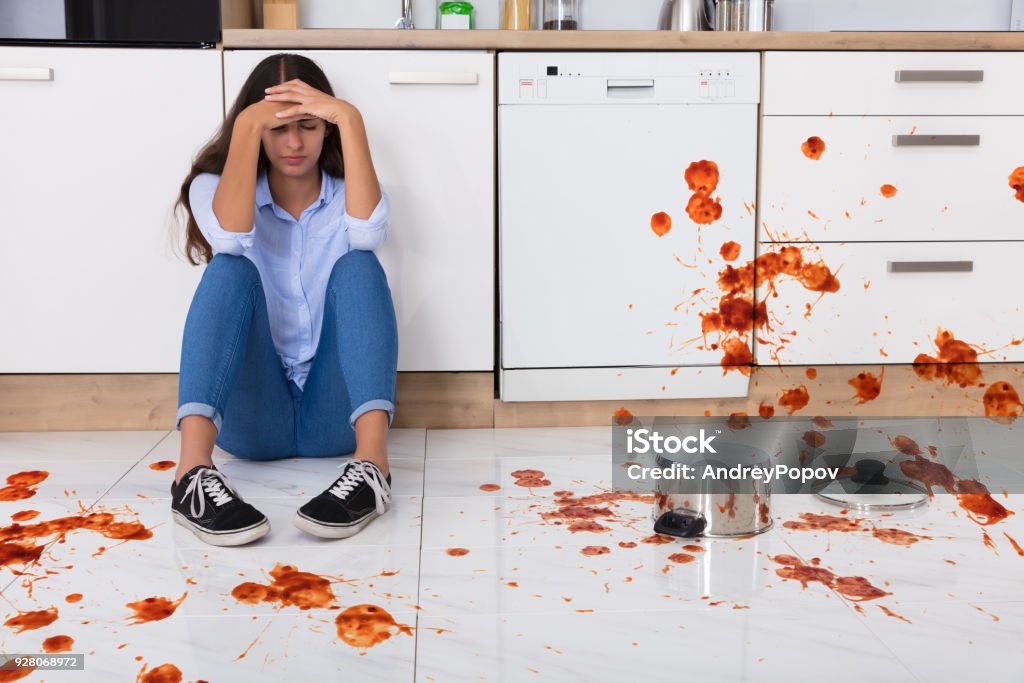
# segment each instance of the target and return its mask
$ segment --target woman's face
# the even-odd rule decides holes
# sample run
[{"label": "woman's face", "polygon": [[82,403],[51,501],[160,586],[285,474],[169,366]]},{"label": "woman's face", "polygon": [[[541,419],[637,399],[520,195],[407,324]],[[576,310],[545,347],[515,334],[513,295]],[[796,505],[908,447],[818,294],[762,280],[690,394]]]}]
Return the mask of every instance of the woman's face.
[{"label": "woman's face", "polygon": [[262,134],[263,147],[270,163],[278,172],[289,176],[302,177],[318,169],[319,160],[326,133],[326,122],[321,118],[311,117],[265,130]]}]

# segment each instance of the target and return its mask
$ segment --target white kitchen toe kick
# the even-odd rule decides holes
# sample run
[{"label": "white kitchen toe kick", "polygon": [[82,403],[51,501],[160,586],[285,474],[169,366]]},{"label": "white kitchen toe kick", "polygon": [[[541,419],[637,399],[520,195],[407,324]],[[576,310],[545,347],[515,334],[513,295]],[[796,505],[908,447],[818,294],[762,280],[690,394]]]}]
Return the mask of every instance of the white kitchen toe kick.
[{"label": "white kitchen toe kick", "polygon": [[501,373],[501,401],[567,401],[714,398],[742,397],[747,395],[750,378],[733,369],[724,374],[721,366],[685,367],[636,367],[503,369]]}]

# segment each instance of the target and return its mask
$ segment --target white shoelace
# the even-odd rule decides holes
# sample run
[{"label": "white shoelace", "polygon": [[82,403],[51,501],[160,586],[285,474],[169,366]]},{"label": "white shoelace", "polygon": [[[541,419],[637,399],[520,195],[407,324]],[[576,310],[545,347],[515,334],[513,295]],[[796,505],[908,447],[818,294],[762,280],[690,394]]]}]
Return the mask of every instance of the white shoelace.
[{"label": "white shoelace", "polygon": [[235,498],[241,498],[219,471],[207,468],[200,470],[192,477],[185,492],[185,497],[192,496],[191,511],[194,517],[201,518],[205,510],[207,493],[215,505],[221,506]]},{"label": "white shoelace", "polygon": [[364,480],[375,493],[375,506],[378,514],[383,514],[385,510],[385,504],[391,500],[390,487],[378,468],[363,460],[354,459],[340,465],[341,468],[346,468],[342,475],[328,491],[340,499],[345,500],[350,493]]}]

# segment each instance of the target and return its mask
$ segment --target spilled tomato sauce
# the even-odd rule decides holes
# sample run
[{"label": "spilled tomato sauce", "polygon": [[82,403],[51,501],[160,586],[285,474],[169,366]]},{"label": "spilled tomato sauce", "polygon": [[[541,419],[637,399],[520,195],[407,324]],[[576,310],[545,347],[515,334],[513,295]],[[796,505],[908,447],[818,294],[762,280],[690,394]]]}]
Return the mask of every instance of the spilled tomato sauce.
[{"label": "spilled tomato sauce", "polygon": [[403,634],[412,636],[412,627],[397,623],[389,612],[378,606],[370,604],[361,604],[349,608],[340,613],[335,621],[339,638],[348,645],[361,650],[360,654],[365,655],[367,650],[387,640],[393,636]]},{"label": "spilled tomato sauce", "polygon": [[166,663],[148,671],[145,665],[137,678],[137,683],[181,683],[182,679],[182,673],[174,664]]},{"label": "spilled tomato sauce", "polygon": [[991,384],[986,391],[983,398],[983,403],[986,417],[1018,417],[1024,414],[1024,405],[1014,387],[1005,381],[998,381]]},{"label": "spilled tomato sauce", "polygon": [[872,535],[876,538],[890,544],[904,546],[910,546],[922,540],[931,540],[930,536],[919,535],[899,529],[889,528],[873,528]]},{"label": "spilled tomato sauce", "polygon": [[799,513],[800,521],[791,520],[783,523],[784,528],[796,530],[803,530],[849,532],[857,532],[862,530],[860,524],[864,520],[860,519],[812,513]]},{"label": "spilled tomato sauce", "polygon": [[693,221],[700,225],[711,224],[722,216],[722,207],[718,199],[711,197],[719,182],[719,167],[714,161],[702,160],[690,163],[684,174],[685,179],[690,190],[694,193],[689,200],[686,207],[686,212]]},{"label": "spilled tomato sauce", "polygon": [[879,598],[892,594],[873,586],[865,577],[853,576],[849,577],[837,576],[831,571],[821,567],[805,565],[799,558],[791,555],[777,555],[771,558],[775,562],[784,566],[776,570],[776,574],[785,579],[798,580],[805,590],[810,582],[818,582],[830,588],[851,601],[860,602]]},{"label": "spilled tomato sauce", "polygon": [[175,461],[167,460],[162,460],[150,464],[149,468],[156,471],[165,471],[175,467],[177,463]]},{"label": "spilled tomato sauce", "polygon": [[809,380],[814,380],[817,376],[817,370],[814,368],[807,368],[805,372],[806,376]]},{"label": "spilled tomato sauce", "polygon": [[731,413],[725,424],[730,429],[734,431],[739,431],[751,427],[752,423],[746,413],[737,412],[735,413]]},{"label": "spilled tomato sauce", "polygon": [[231,595],[240,602],[250,604],[271,603],[282,607],[291,606],[304,610],[329,607],[334,604],[335,597],[331,588],[331,581],[329,577],[301,571],[292,565],[277,563],[269,573],[273,581],[267,585],[253,582],[245,582],[238,585],[231,591]]},{"label": "spilled tomato sauce", "polygon": [[803,384],[795,388],[784,390],[778,400],[780,407],[786,408],[791,415],[805,407],[808,403],[810,399],[808,390]]},{"label": "spilled tomato sauce", "polygon": [[883,184],[880,188],[880,192],[884,198],[893,198],[897,193],[897,188],[890,184]]},{"label": "spilled tomato sauce", "polygon": [[40,514],[39,511],[33,510],[24,510],[15,513],[11,515],[11,519],[16,522],[28,521],[35,518]]},{"label": "spilled tomato sauce", "polygon": [[819,448],[825,444],[827,440],[825,435],[815,430],[809,430],[802,435],[802,440],[809,446],[813,448]]},{"label": "spilled tomato sauce", "polygon": [[741,250],[741,245],[733,241],[728,241],[723,243],[719,251],[721,257],[726,261],[734,261],[739,257]]},{"label": "spilled tomato sauce", "polygon": [[468,554],[469,550],[465,548],[453,548],[455,547],[446,549],[446,554],[455,557],[464,556]]},{"label": "spilled tomato sauce", "polygon": [[492,484],[488,483],[489,484],[483,484],[479,486],[480,491],[491,492],[500,490],[500,486],[496,484]]},{"label": "spilled tomato sauce", "polygon": [[45,627],[51,624],[58,619],[58,611],[56,607],[52,607],[44,610],[28,611],[19,611],[17,615],[9,618],[4,622],[4,626],[13,629],[17,634],[28,630],[33,630]]},{"label": "spilled tomato sauce", "polygon": [[684,564],[694,562],[696,558],[692,555],[684,553],[676,553],[669,555],[668,559],[673,562],[679,564]]},{"label": "spilled tomato sauce", "polygon": [[1018,167],[1009,175],[1009,184],[1011,188],[1015,190],[1015,196],[1017,200],[1024,202],[1024,167]]},{"label": "spilled tomato sauce", "polygon": [[0,501],[7,502],[22,500],[32,497],[36,494],[36,489],[33,487],[45,480],[50,474],[44,471],[26,471],[9,475],[6,479],[8,486],[0,488]]},{"label": "spilled tomato sauce", "polygon": [[863,404],[878,398],[881,392],[885,369],[883,368],[878,378],[871,372],[862,372],[848,380],[848,384],[855,389],[855,398],[858,404]]},{"label": "spilled tomato sauce", "polygon": [[146,598],[142,600],[125,604],[134,613],[130,619],[132,624],[139,624],[162,620],[170,617],[184,600],[188,593],[186,592],[178,599],[173,601],[165,597],[157,596]]},{"label": "spilled tomato sauce", "polygon": [[624,407],[621,407],[613,412],[614,423],[619,426],[628,426],[633,420],[633,415],[629,410]]},{"label": "spilled tomato sauce", "polygon": [[760,417],[764,419],[770,418],[774,416],[775,410],[774,406],[762,402],[759,406],[758,412]]},{"label": "spilled tomato sauce", "polygon": [[913,369],[920,378],[935,381],[945,381],[946,385],[956,384],[962,387],[981,385],[982,373],[978,360],[978,353],[973,346],[963,341],[956,339],[952,332],[939,328],[935,339],[936,355],[918,354],[913,363]]},{"label": "spilled tomato sauce", "polygon": [[671,229],[671,218],[666,212],[659,212],[652,215],[650,223],[651,230],[660,238],[667,234]]},{"label": "spilled tomato sauce", "polygon": [[531,469],[512,471],[511,476],[516,479],[515,484],[522,487],[533,488],[549,486],[551,482],[544,478],[544,474],[542,471]]},{"label": "spilled tomato sauce", "polygon": [[75,639],[65,635],[56,635],[47,638],[43,641],[42,648],[44,652],[53,653],[70,652]]},{"label": "spilled tomato sauce", "polygon": [[825,143],[819,136],[811,136],[801,144],[801,150],[805,157],[812,160],[819,160],[824,152],[825,150]]},{"label": "spilled tomato sauce", "polygon": [[605,546],[587,546],[580,550],[582,555],[591,556],[595,556],[602,555],[610,553],[610,549]]}]

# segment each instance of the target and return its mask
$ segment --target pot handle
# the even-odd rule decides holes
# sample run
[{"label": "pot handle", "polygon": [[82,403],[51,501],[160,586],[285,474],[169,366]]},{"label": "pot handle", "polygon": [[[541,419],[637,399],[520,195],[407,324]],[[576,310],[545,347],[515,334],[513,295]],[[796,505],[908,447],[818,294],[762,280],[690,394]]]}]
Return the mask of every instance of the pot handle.
[{"label": "pot handle", "polygon": [[706,521],[702,514],[691,512],[667,511],[660,516],[654,523],[654,529],[655,533],[680,537],[692,537],[700,535],[706,526]]}]

